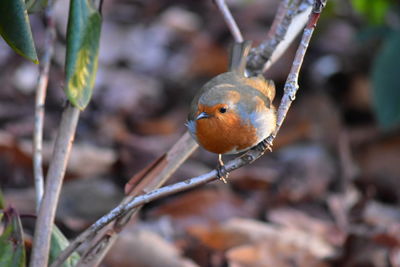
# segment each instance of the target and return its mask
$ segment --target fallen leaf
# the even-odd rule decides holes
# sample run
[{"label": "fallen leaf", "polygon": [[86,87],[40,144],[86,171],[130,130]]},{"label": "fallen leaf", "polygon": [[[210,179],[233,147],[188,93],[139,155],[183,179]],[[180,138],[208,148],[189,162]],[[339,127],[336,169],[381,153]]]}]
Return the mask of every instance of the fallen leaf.
[{"label": "fallen leaf", "polygon": [[338,228],[333,222],[326,219],[318,218],[314,216],[311,216],[301,210],[290,208],[285,207],[281,208],[273,209],[268,212],[268,220],[279,225],[284,226],[302,231],[311,235],[317,236],[334,246],[342,246],[345,240],[346,234],[338,229]]},{"label": "fallen leaf", "polygon": [[355,158],[360,168],[360,176],[358,180],[362,184],[374,189],[378,199],[391,203],[400,203],[400,191],[396,189],[400,188],[400,180],[398,179],[400,174],[400,135],[395,132],[393,134],[367,142],[360,144],[358,149],[355,152]]},{"label": "fallen leaf", "polygon": [[[67,172],[83,178],[88,178],[109,172],[112,166],[115,162],[117,158],[116,152],[113,149],[105,147],[101,147],[85,143],[75,142],[71,152],[67,167]],[[53,142],[43,142],[43,162],[48,165],[52,157],[53,147]],[[26,154],[31,156],[32,150],[32,141],[25,140],[20,142],[20,147]]]},{"label": "fallen leaf", "polygon": [[216,189],[204,188],[206,189],[195,190],[176,196],[169,200],[164,204],[152,209],[149,213],[149,217],[155,217],[168,216],[173,220],[175,227],[186,228],[193,225],[210,225],[215,223],[224,221],[230,218],[240,216],[248,217],[252,215],[254,211],[254,207],[251,206],[251,203],[246,203],[243,199],[224,189],[220,190]]},{"label": "fallen leaf", "polygon": [[234,218],[222,224],[209,228],[205,228],[193,227],[189,229],[189,233],[200,240],[206,245],[216,249],[224,250],[242,245],[251,244],[256,244],[260,242],[265,242],[273,244],[276,246],[290,246],[294,249],[303,250],[315,257],[321,259],[335,255],[335,248],[319,236],[313,233],[291,228],[292,227],[279,226],[250,219],[244,219]]},{"label": "fallen leaf", "polygon": [[309,253],[308,251],[289,244],[273,243],[266,241],[253,244],[238,246],[227,251],[226,255],[230,266],[241,267],[267,267],[271,266],[288,267],[294,266],[299,267],[328,267],[329,265],[322,260],[317,258]]},{"label": "fallen leaf", "polygon": [[282,200],[297,202],[309,199],[318,199],[324,197],[335,174],[335,164],[331,156],[326,149],[326,148],[316,144],[302,144],[304,145],[290,146],[280,150],[276,154],[280,162],[281,176],[276,185],[277,197]]},{"label": "fallen leaf", "polygon": [[147,230],[131,228],[127,227],[122,233],[105,258],[105,263],[110,266],[127,267],[139,267],[143,266],[152,267],[157,267],[161,266],[166,267],[194,267],[198,265],[188,259],[181,256],[181,252],[178,250],[171,244],[167,242],[158,235]]}]

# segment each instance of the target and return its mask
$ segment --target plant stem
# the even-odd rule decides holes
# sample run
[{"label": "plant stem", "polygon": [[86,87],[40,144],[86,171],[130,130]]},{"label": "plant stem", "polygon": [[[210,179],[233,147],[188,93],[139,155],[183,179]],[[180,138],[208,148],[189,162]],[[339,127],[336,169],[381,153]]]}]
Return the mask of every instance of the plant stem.
[{"label": "plant stem", "polygon": [[52,3],[48,3],[48,6],[45,11],[45,18],[47,25],[45,36],[44,54],[40,62],[41,63],[40,74],[36,91],[35,106],[35,120],[33,138],[33,163],[36,199],[36,211],[39,212],[40,203],[43,196],[44,186],[44,178],[42,164],[42,155],[43,133],[44,117],[45,113],[44,108],[50,67],[51,59],[53,55],[56,36],[54,17],[54,12],[52,7]]},{"label": "plant stem", "polygon": [[34,240],[32,248],[32,253],[30,263],[30,267],[42,267],[48,265],[48,258],[50,246],[50,241],[56,209],[58,202],[63,179],[71,149],[80,112],[78,109],[69,104],[68,104],[63,113],[54,147],[52,158],[47,176],[45,192],[40,207],[38,217],[35,228]]}]

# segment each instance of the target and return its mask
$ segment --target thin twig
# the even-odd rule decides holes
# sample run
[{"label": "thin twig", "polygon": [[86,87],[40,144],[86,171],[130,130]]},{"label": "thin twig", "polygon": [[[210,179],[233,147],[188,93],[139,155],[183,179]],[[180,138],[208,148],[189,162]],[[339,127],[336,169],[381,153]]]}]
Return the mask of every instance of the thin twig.
[{"label": "thin twig", "polygon": [[235,20],[226,4],[225,0],[215,0],[215,2],[223,17],[235,41],[239,43],[243,42],[243,37]]},{"label": "thin twig", "polygon": [[68,105],[63,113],[54,147],[52,158],[47,175],[45,192],[40,207],[37,221],[36,222],[34,240],[32,248],[32,253],[30,263],[30,267],[40,267],[47,266],[50,244],[50,240],[56,208],[59,198],[61,187],[72,145],[79,116],[80,110],[69,104]]},{"label": "thin twig", "polygon": [[36,198],[36,210],[39,211],[40,203],[43,196],[44,186],[44,178],[42,166],[42,152],[43,134],[44,116],[45,114],[44,109],[50,65],[54,50],[54,44],[56,37],[53,6],[53,1],[49,1],[44,14],[46,23],[46,27],[44,51],[43,57],[40,61],[41,65],[40,74],[36,91],[35,108],[35,119],[33,139],[33,162],[35,186]]},{"label": "thin twig", "polygon": [[[104,216],[77,237],[60,255],[51,267],[58,266],[84,242],[94,237],[98,231],[99,231],[109,223],[136,208],[159,198],[164,197],[179,192],[216,180],[217,171],[214,170],[206,174],[181,182],[154,190],[146,194],[136,197],[128,203],[123,203]],[[304,30],[300,43],[295,56],[293,64],[285,85],[284,95],[282,98],[281,103],[278,109],[278,119],[276,131],[266,140],[271,146],[284,120],[292,102],[295,100],[295,96],[298,89],[298,78],[301,66],[310,40],[321,11],[321,6],[327,1],[316,1],[318,2],[315,6],[313,12],[310,16],[307,26]],[[238,168],[242,167],[251,163],[262,155],[265,152],[258,147],[250,150],[243,155],[235,159],[228,162],[225,166],[228,172],[232,171]]]}]

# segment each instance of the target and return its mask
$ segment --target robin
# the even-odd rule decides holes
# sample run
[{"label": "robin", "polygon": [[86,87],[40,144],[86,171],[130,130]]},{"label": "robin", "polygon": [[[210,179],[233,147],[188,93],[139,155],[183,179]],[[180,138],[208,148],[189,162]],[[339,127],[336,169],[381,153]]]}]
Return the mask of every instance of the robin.
[{"label": "robin", "polygon": [[234,154],[246,151],[263,141],[276,129],[276,110],[272,103],[275,96],[275,87],[273,81],[267,80],[261,75],[254,77],[246,77],[245,73],[246,59],[251,47],[251,41],[246,41],[241,43],[236,43],[232,46],[228,72],[223,73],[215,77],[204,85],[194,98],[191,104],[187,124],[186,124],[191,135],[199,145],[211,152],[218,154],[218,175],[221,180],[225,182],[228,175],[224,167],[222,159],[222,154]]}]

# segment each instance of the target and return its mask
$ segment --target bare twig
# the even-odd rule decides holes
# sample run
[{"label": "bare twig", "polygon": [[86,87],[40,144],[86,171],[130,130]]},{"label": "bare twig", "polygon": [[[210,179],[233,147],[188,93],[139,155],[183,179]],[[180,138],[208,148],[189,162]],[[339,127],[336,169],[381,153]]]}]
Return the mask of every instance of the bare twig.
[{"label": "bare twig", "polygon": [[[217,179],[216,177],[217,171],[214,170],[206,174],[181,182],[155,190],[143,195],[133,198],[130,202],[121,204],[99,220],[80,235],[66,248],[52,266],[58,266],[84,242],[93,238],[95,234],[112,221],[137,208],[156,199],[175,193],[183,191],[203,184]],[[326,1],[317,0],[312,13],[309,18],[308,23],[304,31],[298,48],[295,57],[293,64],[285,85],[284,95],[282,98],[281,103],[278,109],[278,116],[277,127],[274,133],[266,139],[271,146],[284,120],[292,102],[294,101],[296,93],[298,89],[298,78],[303,59],[322,8]],[[258,146],[250,150],[243,155],[225,164],[227,171],[231,171],[251,163],[262,155],[265,152]]]},{"label": "bare twig", "polygon": [[266,40],[257,47],[252,50],[248,58],[248,63],[247,67],[252,75],[257,75],[264,72],[269,67],[271,63],[276,61],[283,53],[306,24],[313,2],[313,0],[283,0],[278,8],[276,16],[268,33]]},{"label": "bare twig", "polygon": [[215,0],[215,2],[223,17],[235,41],[239,43],[243,42],[243,37],[235,20],[226,4],[225,0]]},{"label": "bare twig", "polygon": [[40,61],[41,65],[40,74],[36,91],[35,108],[35,121],[33,139],[33,162],[35,186],[36,198],[36,209],[38,212],[44,189],[44,181],[42,165],[42,148],[44,116],[44,107],[48,82],[48,78],[51,60],[53,54],[56,35],[53,8],[53,1],[49,1],[45,11],[46,29],[44,51],[43,57]]},{"label": "bare twig", "polygon": [[47,266],[50,243],[50,239],[53,226],[53,223],[62,183],[71,149],[79,116],[80,110],[68,104],[63,113],[54,147],[52,158],[47,175],[46,186],[43,198],[40,207],[37,221],[36,222],[34,240],[32,248],[32,253],[30,263],[30,267],[40,267]]}]

